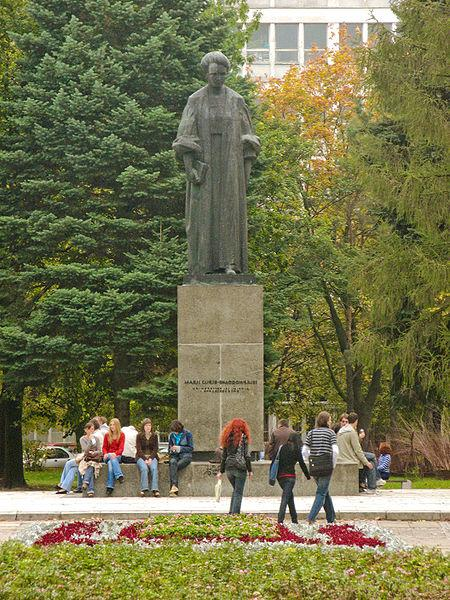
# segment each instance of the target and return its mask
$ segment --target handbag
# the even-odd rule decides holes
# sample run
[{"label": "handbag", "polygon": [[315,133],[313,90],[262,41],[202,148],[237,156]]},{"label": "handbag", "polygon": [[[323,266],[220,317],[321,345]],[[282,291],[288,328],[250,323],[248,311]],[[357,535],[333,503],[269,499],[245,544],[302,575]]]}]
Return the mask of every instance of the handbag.
[{"label": "handbag", "polygon": [[236,449],[235,454],[229,455],[226,459],[226,468],[234,468],[239,470],[246,471],[247,469],[246,452],[246,443],[243,435],[240,442]]},{"label": "handbag", "polygon": [[315,456],[309,456],[309,472],[311,476],[316,477],[323,477],[331,475],[333,471],[333,465],[332,454],[328,453]]},{"label": "handbag", "polygon": [[273,462],[271,464],[269,470],[269,485],[274,486],[276,482],[278,474],[279,468],[279,458],[281,449],[284,445],[280,445],[275,458]]}]

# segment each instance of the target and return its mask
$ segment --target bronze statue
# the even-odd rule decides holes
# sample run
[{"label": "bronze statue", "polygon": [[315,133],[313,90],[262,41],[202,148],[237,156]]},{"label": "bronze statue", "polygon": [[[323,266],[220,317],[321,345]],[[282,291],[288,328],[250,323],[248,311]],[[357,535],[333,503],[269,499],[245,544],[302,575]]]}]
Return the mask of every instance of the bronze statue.
[{"label": "bronze statue", "polygon": [[207,85],[190,96],[185,107],[173,147],[178,157],[183,160],[187,177],[186,204],[186,225],[189,253],[189,272],[192,276],[213,273],[223,273],[230,275],[248,272],[247,243],[247,220],[246,189],[252,165],[260,150],[259,138],[253,134],[249,112],[243,98],[224,84],[230,68],[229,59],[220,52],[210,52],[203,57],[201,64],[207,78]]}]

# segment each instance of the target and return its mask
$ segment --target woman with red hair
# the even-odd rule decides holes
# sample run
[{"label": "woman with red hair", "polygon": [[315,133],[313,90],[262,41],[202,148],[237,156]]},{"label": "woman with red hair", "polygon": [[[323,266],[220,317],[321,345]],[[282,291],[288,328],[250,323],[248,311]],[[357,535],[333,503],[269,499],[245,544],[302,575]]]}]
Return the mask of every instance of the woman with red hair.
[{"label": "woman with red hair", "polygon": [[220,471],[217,476],[220,480],[225,472],[233,488],[233,493],[231,499],[229,514],[240,514],[242,500],[247,474],[252,478],[252,470],[249,450],[250,436],[249,427],[245,420],[239,419],[234,419],[225,425],[220,437],[220,444],[223,451],[222,456]]}]

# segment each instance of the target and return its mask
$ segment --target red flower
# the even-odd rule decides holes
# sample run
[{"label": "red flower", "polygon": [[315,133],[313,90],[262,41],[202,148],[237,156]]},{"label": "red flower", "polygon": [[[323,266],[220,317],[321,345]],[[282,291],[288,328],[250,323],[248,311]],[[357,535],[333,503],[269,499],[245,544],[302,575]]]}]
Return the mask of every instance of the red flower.
[{"label": "red flower", "polygon": [[35,543],[37,545],[46,546],[58,543],[67,542],[74,544],[84,544],[92,546],[99,542],[91,537],[99,532],[99,521],[74,521],[76,522],[63,523],[53,530],[48,532],[39,538]]},{"label": "red flower", "polygon": [[374,547],[384,547],[386,543],[375,538],[366,537],[364,534],[351,525],[328,525],[319,529],[319,533],[326,534],[330,539],[329,545],[343,545],[361,547],[365,546]]}]

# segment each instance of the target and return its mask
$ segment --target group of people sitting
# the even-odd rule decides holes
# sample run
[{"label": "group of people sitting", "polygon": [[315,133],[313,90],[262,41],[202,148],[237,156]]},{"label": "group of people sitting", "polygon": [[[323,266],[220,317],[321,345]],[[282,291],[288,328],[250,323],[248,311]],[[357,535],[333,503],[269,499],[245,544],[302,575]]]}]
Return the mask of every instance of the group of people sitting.
[{"label": "group of people sitting", "polygon": [[379,448],[379,458],[373,452],[363,451],[361,443],[365,438],[365,432],[362,428],[357,433],[358,425],[358,415],[355,413],[345,413],[341,415],[338,424],[333,428],[337,436],[337,443],[339,450],[339,463],[358,464],[359,468],[359,482],[360,492],[375,493],[377,487],[383,486],[390,477],[391,449],[389,443],[385,442],[380,443]]},{"label": "group of people sitting", "polygon": [[[160,459],[158,434],[153,431],[151,419],[147,418],[142,421],[139,433],[133,425],[122,427],[118,418],[112,418],[108,426],[105,417],[97,416],[85,424],[84,434],[80,439],[81,453],[65,464],[56,493],[65,494],[70,493],[75,476],[79,479],[75,493],[86,491],[89,497],[94,496],[94,485],[103,464],[107,469],[106,496],[112,496],[116,481],[123,483],[125,478],[120,464],[136,464],[140,475],[140,495],[144,497],[151,494],[159,498],[158,465]],[[177,496],[179,492],[178,485],[178,472],[190,465],[194,448],[192,435],[178,419],[171,422],[171,431],[168,442],[170,483],[170,496]]]}]

